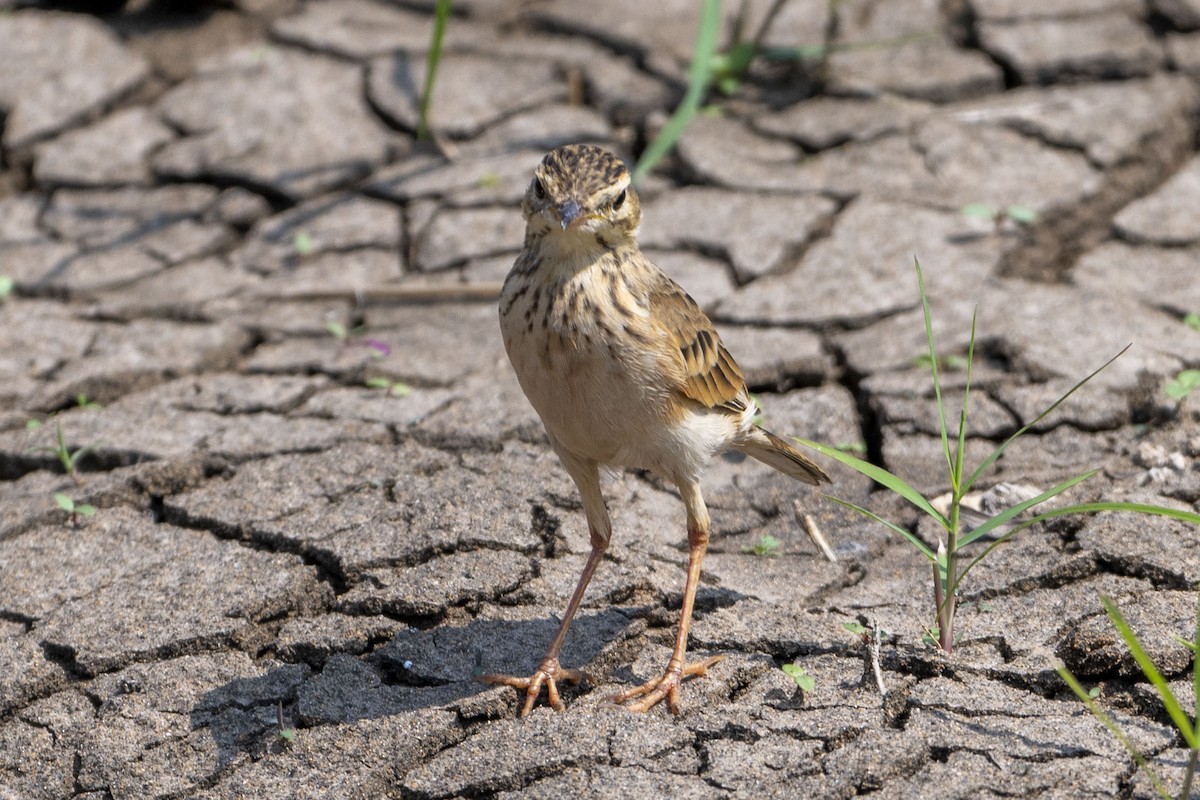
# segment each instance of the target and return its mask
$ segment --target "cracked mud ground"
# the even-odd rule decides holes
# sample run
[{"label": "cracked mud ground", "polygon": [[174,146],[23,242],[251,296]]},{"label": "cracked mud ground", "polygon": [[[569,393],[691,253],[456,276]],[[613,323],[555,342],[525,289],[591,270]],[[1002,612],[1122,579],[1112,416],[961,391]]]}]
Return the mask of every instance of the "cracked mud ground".
[{"label": "cracked mud ground", "polygon": [[[705,482],[715,524],[690,649],[728,657],[684,692],[684,714],[630,716],[604,699],[661,667],[672,639],[685,563],[682,505],[650,475],[617,474],[606,485],[616,535],[563,654],[594,677],[558,715],[545,708],[515,721],[515,692],[476,683],[479,670],[530,672],[547,644],[588,549],[582,512],[505,360],[491,300],[396,301],[399,290],[436,286],[452,294],[501,280],[522,240],[517,202],[541,153],[564,141],[596,141],[635,157],[681,97],[697,15],[695,2],[455,2],[433,107],[453,160],[412,143],[430,25],[428,2],[245,0],[223,6],[135,3],[103,18],[0,0],[0,270],[16,287],[0,307],[0,798],[469,797],[1150,797],[1121,746],[1063,688],[1051,666],[1065,660],[1174,786],[1182,774],[1182,745],[1102,613],[1100,594],[1116,598],[1181,696],[1191,698],[1187,653],[1171,637],[1190,635],[1200,570],[1196,531],[1172,522],[1104,515],[1024,531],[967,578],[958,653],[945,659],[920,642],[932,605],[928,565],[902,539],[760,466],[719,460]],[[1101,470],[1069,499],[1126,499],[1193,507],[1200,498],[1200,429],[1195,398],[1173,401],[1162,388],[1180,369],[1200,367],[1200,334],[1184,321],[1200,308],[1200,5],[1194,0],[890,0],[791,0],[768,31],[768,46],[827,45],[813,61],[757,64],[735,95],[693,121],[675,155],[645,182],[644,247],[710,311],[760,397],[772,429],[864,451],[933,495],[946,491],[911,259],[923,263],[941,350],[962,357],[977,304],[979,339],[968,452],[975,459],[1129,342],[1131,350],[1001,459],[987,485],[1044,488],[1087,469]],[[909,509],[833,465],[834,493],[932,536]],[[864,677],[863,648],[843,622],[880,625],[886,701]],[[963,216],[973,203],[1034,209],[1032,225]],[[796,501],[831,541],[839,561],[825,561],[796,521]],[[88,446],[73,480],[47,450],[59,428],[71,450]],[[803,696],[778,666],[794,660],[816,680]],[[54,493],[98,509],[72,526]],[[783,543],[773,557],[746,553],[766,533]],[[749,2],[746,30],[756,30],[769,2]],[[946,362],[951,397],[964,378]],[[295,738],[280,739],[277,706]]]}]

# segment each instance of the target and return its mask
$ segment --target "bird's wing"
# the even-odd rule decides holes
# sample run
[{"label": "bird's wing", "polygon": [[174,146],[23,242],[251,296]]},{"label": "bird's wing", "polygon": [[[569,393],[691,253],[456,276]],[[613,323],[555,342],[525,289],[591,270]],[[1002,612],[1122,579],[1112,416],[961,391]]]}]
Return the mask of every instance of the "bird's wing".
[{"label": "bird's wing", "polygon": [[650,320],[664,332],[670,345],[670,352],[664,353],[668,376],[678,384],[673,388],[688,398],[707,407],[742,414],[752,405],[742,371],[724,345],[708,317],[694,300],[677,284],[661,272],[649,293]]}]

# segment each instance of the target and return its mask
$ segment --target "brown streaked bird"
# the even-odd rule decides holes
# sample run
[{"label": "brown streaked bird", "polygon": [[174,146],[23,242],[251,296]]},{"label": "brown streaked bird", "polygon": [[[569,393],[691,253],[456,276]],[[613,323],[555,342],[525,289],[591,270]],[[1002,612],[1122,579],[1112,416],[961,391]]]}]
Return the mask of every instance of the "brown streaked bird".
[{"label": "brown streaked bird", "polygon": [[689,664],[685,660],[689,626],[711,521],[701,494],[700,477],[711,457],[727,448],[741,451],[800,481],[814,485],[829,480],[824,471],[788,443],[752,423],[757,411],[739,368],[705,313],[680,286],[644,256],[635,239],[642,212],[628,169],[618,157],[597,146],[571,145],[552,150],[539,164],[521,206],[527,225],[523,249],[505,282],[499,305],[503,342],[523,390],[544,423],[550,443],[579,490],[590,532],[591,551],[556,635],[537,670],[529,677],[487,674],[484,680],[525,690],[522,717],[531,710],[544,685],[553,708],[563,709],[557,684],[580,682],[584,673],[560,666],[560,649],[589,582],[608,545],[612,531],[599,480],[600,466],[647,468],[675,484],[686,508],[689,559],[678,632],[673,652],[662,674],[612,699],[642,712],[666,698],[670,711],[677,713],[683,676],[704,674],[720,657]]}]

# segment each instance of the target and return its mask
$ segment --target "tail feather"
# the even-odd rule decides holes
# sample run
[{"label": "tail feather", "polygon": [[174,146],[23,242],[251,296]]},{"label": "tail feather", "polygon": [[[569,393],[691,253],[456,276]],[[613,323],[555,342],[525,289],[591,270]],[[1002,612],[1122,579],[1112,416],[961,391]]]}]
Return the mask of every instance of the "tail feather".
[{"label": "tail feather", "polygon": [[754,427],[748,437],[734,446],[738,450],[797,480],[814,485],[824,482],[831,482],[830,478],[821,468],[788,442],[763,429]]}]

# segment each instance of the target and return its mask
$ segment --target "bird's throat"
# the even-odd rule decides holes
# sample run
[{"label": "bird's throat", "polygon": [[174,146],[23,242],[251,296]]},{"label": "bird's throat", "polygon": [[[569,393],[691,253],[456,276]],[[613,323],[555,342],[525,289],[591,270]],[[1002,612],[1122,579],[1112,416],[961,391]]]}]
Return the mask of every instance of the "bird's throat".
[{"label": "bird's throat", "polygon": [[572,228],[564,231],[550,231],[540,238],[533,246],[535,254],[542,265],[553,265],[555,270],[564,278],[588,269],[602,260],[613,258],[617,252],[630,248],[637,249],[633,241],[612,243],[596,232]]}]

